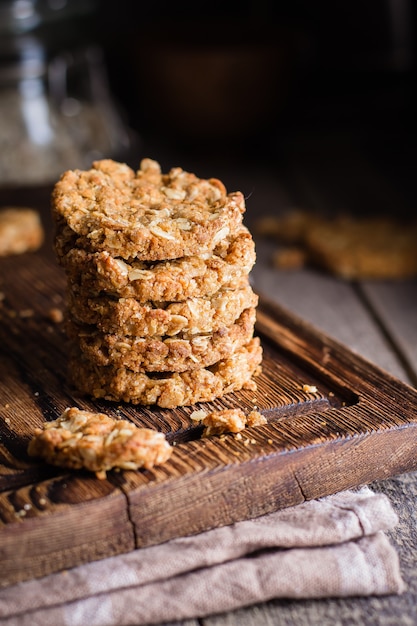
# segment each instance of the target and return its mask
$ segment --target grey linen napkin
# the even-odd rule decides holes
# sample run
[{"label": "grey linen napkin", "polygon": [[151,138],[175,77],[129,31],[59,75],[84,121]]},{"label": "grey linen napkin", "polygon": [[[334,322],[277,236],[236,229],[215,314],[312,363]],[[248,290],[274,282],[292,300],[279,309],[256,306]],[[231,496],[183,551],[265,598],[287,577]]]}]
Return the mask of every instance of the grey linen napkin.
[{"label": "grey linen napkin", "polygon": [[193,536],[175,539],[165,543],[78,567],[40,579],[21,583],[0,591],[0,623],[9,626],[117,626],[149,624],[198,617],[231,610],[273,598],[312,598],[379,595],[402,593],[405,587],[400,572],[398,556],[384,532],[397,524],[398,519],[387,497],[364,487],[356,491],[347,491],[276,512],[257,519],[240,522]]}]

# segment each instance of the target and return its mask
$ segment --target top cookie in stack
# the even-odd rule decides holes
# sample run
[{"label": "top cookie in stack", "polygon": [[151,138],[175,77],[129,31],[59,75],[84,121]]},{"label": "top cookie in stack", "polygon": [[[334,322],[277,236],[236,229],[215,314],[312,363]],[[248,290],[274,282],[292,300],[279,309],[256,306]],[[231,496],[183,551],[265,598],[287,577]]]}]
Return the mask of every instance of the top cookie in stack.
[{"label": "top cookie in stack", "polygon": [[254,241],[242,221],[245,208],[243,195],[239,192],[228,194],[222,182],[216,179],[205,180],[175,167],[165,175],[156,161],[144,159],[137,173],[126,165],[109,160],[95,162],[89,171],[66,171],[56,185],[52,197],[52,213],[56,228],[54,244],[58,260],[65,269],[68,281],[67,331],[71,341],[70,371],[79,390],[97,398],[170,407],[211,400],[253,383],[252,376],[258,371],[262,356],[259,339],[253,337],[257,297],[249,286],[248,275],[255,261]]},{"label": "top cookie in stack", "polygon": [[106,251],[114,257],[150,261],[173,259],[213,251],[216,245],[226,237],[235,235],[242,223],[242,216],[245,210],[244,199],[240,192],[227,194],[224,185],[217,179],[203,180],[179,168],[174,168],[164,176],[158,163],[150,159],[142,159],[140,170],[136,174],[129,166],[109,160],[96,161],[89,171],[67,171],[55,187],[52,208],[57,227],[56,250],[60,257],[74,246],[90,252]]}]

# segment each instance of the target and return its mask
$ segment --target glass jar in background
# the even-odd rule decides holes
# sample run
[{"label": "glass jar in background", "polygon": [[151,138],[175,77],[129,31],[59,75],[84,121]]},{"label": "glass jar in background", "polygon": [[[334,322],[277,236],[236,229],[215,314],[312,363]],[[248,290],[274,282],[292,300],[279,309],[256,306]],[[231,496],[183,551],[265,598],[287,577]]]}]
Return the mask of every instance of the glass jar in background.
[{"label": "glass jar in background", "polygon": [[0,1],[0,186],[44,185],[54,182],[65,169],[88,168],[95,159],[106,158],[125,159],[132,146],[133,135],[123,120],[110,92],[101,48],[86,37],[79,38],[79,29],[73,28],[73,19],[83,17],[89,5],[92,12],[94,3],[86,3],[52,0],[48,2],[21,0],[10,2]]}]

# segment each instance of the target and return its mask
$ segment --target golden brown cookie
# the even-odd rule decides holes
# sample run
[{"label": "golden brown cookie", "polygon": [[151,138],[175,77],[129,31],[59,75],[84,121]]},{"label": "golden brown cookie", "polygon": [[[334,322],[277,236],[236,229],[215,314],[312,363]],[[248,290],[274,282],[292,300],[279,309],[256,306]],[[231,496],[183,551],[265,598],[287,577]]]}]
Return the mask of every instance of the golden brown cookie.
[{"label": "golden brown cookie", "polygon": [[0,256],[19,254],[29,251],[35,251],[41,246],[44,240],[44,232],[39,213],[35,210],[30,208],[12,207],[9,207],[0,209]]},{"label": "golden brown cookie", "polygon": [[148,469],[166,462],[171,456],[172,448],[166,440],[164,434],[147,428],[139,428],[126,420],[117,420],[104,414],[81,410],[75,407],[66,409],[58,419],[45,423],[42,429],[37,429],[28,447],[28,455],[42,458],[52,465],[74,469],[84,468],[97,474],[99,478],[104,478],[107,470],[115,468],[135,470],[142,467]]},{"label": "golden brown cookie", "polygon": [[345,279],[399,279],[417,276],[417,222],[406,220],[402,222],[390,217],[375,217],[361,218],[345,215],[329,218],[315,214],[301,211],[294,211],[281,216],[271,216],[260,220],[255,224],[254,231],[260,235],[271,236],[281,243],[299,244],[291,250],[278,250],[273,257],[273,264],[280,269],[294,269],[298,264],[309,263]]},{"label": "golden brown cookie", "polygon": [[154,336],[174,336],[180,333],[196,334],[211,333],[234,323],[245,309],[257,306],[258,296],[253,292],[246,277],[242,281],[242,285],[234,289],[221,289],[211,297],[191,298],[182,302],[150,302],[142,304],[133,298],[121,298],[117,299],[106,296],[91,297],[85,296],[75,287],[68,289],[68,311],[71,318],[77,323],[95,325],[100,332],[113,334],[134,335],[139,337]]},{"label": "golden brown cookie", "polygon": [[221,288],[232,287],[246,277],[254,265],[256,257],[254,242],[250,233],[245,227],[241,227],[237,236],[233,239],[226,239],[217,246],[215,252],[168,261],[160,261],[149,263],[142,261],[129,262],[110,256],[108,252],[91,253],[76,248],[69,251],[61,260],[71,284],[76,284],[85,295],[97,296],[103,293],[126,298],[135,298],[141,303],[152,301],[183,301],[190,298],[211,296]]},{"label": "golden brown cookie", "polygon": [[417,222],[413,224],[404,224],[388,218],[378,218],[356,219],[345,217],[341,217],[330,221],[324,221],[312,227],[306,234],[305,242],[311,261],[323,268],[345,279],[394,279],[411,277],[417,274]]},{"label": "golden brown cookie", "polygon": [[121,367],[95,365],[80,354],[74,354],[70,361],[70,370],[72,381],[81,393],[97,399],[102,398],[111,401],[147,405],[156,405],[163,408],[172,408],[191,405],[200,402],[207,402],[244,388],[256,389],[256,383],[251,378],[259,374],[262,357],[262,350],[259,338],[255,337],[247,345],[240,348],[231,356],[208,368],[202,368],[180,373],[168,373],[164,376],[147,373],[137,373]]},{"label": "golden brown cookie", "polygon": [[68,334],[70,338],[79,348],[86,358],[96,365],[122,367],[138,372],[180,372],[209,366],[222,359],[229,357],[235,350],[248,343],[253,335],[256,313],[255,308],[245,310],[234,324],[210,334],[191,335],[183,334],[168,338],[158,337],[149,337],[125,336],[114,334],[105,334],[87,327],[79,326],[70,320],[67,324]]},{"label": "golden brown cookie", "polygon": [[126,259],[158,260],[178,258],[212,251],[218,242],[235,233],[240,226],[245,208],[244,196],[239,192],[228,194],[222,182],[216,179],[202,179],[177,167],[172,169],[166,174],[162,174],[159,163],[150,159],[143,159],[136,174],[128,165],[109,160],[95,161],[89,171],[71,170],[65,172],[55,186],[52,196],[52,214],[56,227],[55,249],[58,257],[64,256],[70,249],[75,247],[92,252],[104,251],[115,257]]}]

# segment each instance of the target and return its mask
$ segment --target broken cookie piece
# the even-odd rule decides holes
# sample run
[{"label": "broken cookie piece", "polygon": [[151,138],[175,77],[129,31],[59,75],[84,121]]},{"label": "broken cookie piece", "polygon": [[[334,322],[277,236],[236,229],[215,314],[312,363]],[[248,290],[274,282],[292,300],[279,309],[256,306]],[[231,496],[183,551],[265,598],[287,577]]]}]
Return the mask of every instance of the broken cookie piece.
[{"label": "broken cookie piece", "polygon": [[17,254],[21,254],[28,251],[35,251],[40,247],[44,239],[44,233],[39,214],[36,210],[29,208],[5,207],[0,210],[0,256],[5,256]]},{"label": "broken cookie piece", "polygon": [[246,415],[243,410],[235,408],[236,409],[227,409],[214,411],[207,413],[203,410],[193,412],[190,416],[192,420],[201,422],[204,426],[203,437],[208,437],[212,435],[219,435],[225,433],[237,433],[248,427],[256,426],[268,423],[266,419],[262,414],[255,410]]},{"label": "broken cookie piece", "polygon": [[117,420],[104,414],[86,411],[72,407],[66,409],[57,420],[45,423],[42,429],[36,429],[34,438],[29,443],[28,452],[30,456],[42,458],[52,465],[74,469],[83,468],[96,473],[97,478],[105,478],[107,470],[115,468],[135,470],[142,467],[148,469],[165,462],[171,457],[172,449],[162,433],[146,428],[139,428],[126,420]]},{"label": "broken cookie piece", "polygon": [[258,235],[271,237],[280,244],[286,244],[286,248],[277,250],[273,255],[272,262],[275,267],[281,269],[299,269],[305,265],[315,266],[345,280],[376,279],[405,279],[417,276],[417,223],[416,219],[402,221],[392,217],[356,217],[352,215],[342,215],[327,217],[301,211],[293,211],[281,216],[262,217],[253,229]]},{"label": "broken cookie piece", "polygon": [[342,216],[336,219],[313,226],[306,235],[305,240],[311,262],[340,277],[348,280],[363,279],[404,279],[417,275],[417,221],[404,223],[392,218],[377,217],[360,219],[349,216]]}]

